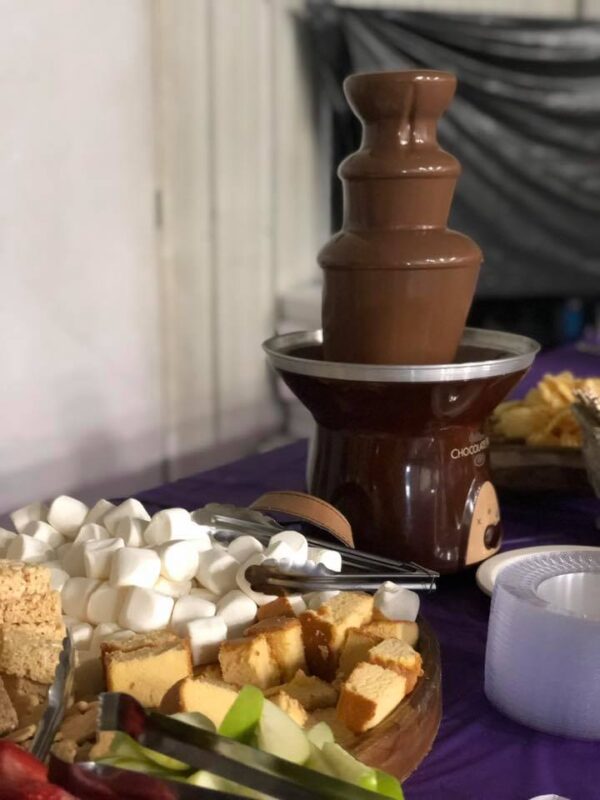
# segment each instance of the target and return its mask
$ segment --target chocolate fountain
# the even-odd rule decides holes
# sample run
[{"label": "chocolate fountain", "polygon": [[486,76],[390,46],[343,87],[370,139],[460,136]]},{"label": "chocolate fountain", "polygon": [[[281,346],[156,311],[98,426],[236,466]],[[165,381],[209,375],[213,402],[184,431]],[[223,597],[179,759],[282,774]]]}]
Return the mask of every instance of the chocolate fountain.
[{"label": "chocolate fountain", "polygon": [[454,189],[460,170],[458,162],[436,144],[436,123],[454,96],[455,77],[435,70],[353,75],[344,82],[346,97],[364,126],[361,148],[342,163],[339,172],[344,188],[344,219],[342,228],[322,250],[318,258],[324,273],[322,330],[274,337],[263,345],[272,364],[315,418],[316,428],[310,450],[307,480],[310,492],[331,502],[351,520],[356,547],[403,560],[413,560],[441,572],[452,572],[485,559],[501,546],[500,507],[489,475],[488,440],[482,429],[485,418],[516,384],[533,361],[539,345],[523,336],[464,328],[475,289],[482,255],[477,245],[467,237],[446,227]]}]

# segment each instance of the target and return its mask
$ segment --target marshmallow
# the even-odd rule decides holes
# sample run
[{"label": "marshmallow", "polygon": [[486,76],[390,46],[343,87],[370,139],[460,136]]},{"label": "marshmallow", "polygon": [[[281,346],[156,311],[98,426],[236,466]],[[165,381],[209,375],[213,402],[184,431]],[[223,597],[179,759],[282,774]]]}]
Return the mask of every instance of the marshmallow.
[{"label": "marshmallow", "polygon": [[229,553],[241,563],[246,561],[255,554],[262,554],[264,550],[263,546],[255,537],[248,535],[241,535],[232,540],[227,548]]},{"label": "marshmallow", "polygon": [[109,539],[109,533],[103,526],[97,523],[85,523],[80,529],[74,540],[74,543],[80,543],[88,541],[97,541]]},{"label": "marshmallow", "polygon": [[77,622],[68,626],[70,635],[73,645],[76,650],[88,650],[90,646],[93,631],[92,627],[89,623],[81,622]]},{"label": "marshmallow", "polygon": [[103,524],[103,520],[107,513],[115,508],[114,504],[104,499],[100,499],[96,503],[88,512],[84,520],[84,524]]},{"label": "marshmallow", "polygon": [[263,554],[256,554],[241,565],[238,570],[236,576],[236,581],[239,589],[259,606],[264,605],[276,599],[278,595],[269,595],[254,591],[251,587],[245,576],[245,572],[248,567],[261,564],[266,560]]},{"label": "marshmallow", "polygon": [[174,605],[174,599],[148,588],[133,587],[128,589],[119,617],[121,627],[133,630],[137,633],[148,632],[168,626]]},{"label": "marshmallow", "polygon": [[124,518],[118,521],[114,529],[115,536],[122,538],[126,547],[144,547],[144,539],[143,535],[145,530],[148,525],[148,521],[137,518]]},{"label": "marshmallow", "polygon": [[214,544],[205,526],[197,524],[193,521],[190,521],[187,531],[186,539],[192,543],[198,552],[201,552],[212,548]]},{"label": "marshmallow", "polygon": [[61,563],[62,569],[66,571],[71,577],[85,577],[85,562],[84,558],[85,548],[85,543],[75,543],[64,545],[57,550],[57,555]]},{"label": "marshmallow", "polygon": [[103,583],[93,591],[89,598],[87,608],[87,617],[91,623],[95,624],[104,623],[115,623],[118,619],[121,607],[123,603],[126,589],[113,587],[106,583]]},{"label": "marshmallow", "polygon": [[374,595],[374,608],[380,616],[386,619],[394,621],[415,621],[419,611],[420,603],[419,594],[386,580]]},{"label": "marshmallow", "polygon": [[84,577],[71,577],[64,585],[61,594],[61,598],[63,613],[80,621],[88,621],[87,616],[87,607],[89,599],[92,593],[99,585],[99,581]]},{"label": "marshmallow", "polygon": [[307,605],[304,598],[300,595],[287,595],[286,599],[290,605],[295,615],[298,616],[302,613],[307,610]]},{"label": "marshmallow", "polygon": [[240,566],[237,560],[223,550],[215,548],[200,553],[196,578],[203,586],[216,594],[221,595],[235,587],[236,581],[236,575]]},{"label": "marshmallow", "polygon": [[194,576],[199,566],[199,553],[191,542],[187,541],[179,541],[177,542],[168,542],[156,548],[156,551],[159,556],[161,563],[161,575],[169,580],[178,582],[191,580]]},{"label": "marshmallow", "polygon": [[161,576],[156,582],[154,586],[154,590],[171,597],[178,598],[189,595],[192,587],[191,581],[187,581],[177,582],[168,580]]},{"label": "marshmallow", "polygon": [[171,618],[171,627],[179,636],[184,636],[186,632],[186,624],[197,619],[210,617],[214,617],[216,613],[216,608],[215,604],[198,596],[189,595],[179,598],[175,603]]},{"label": "marshmallow", "polygon": [[205,588],[201,587],[193,586],[190,590],[189,594],[196,596],[202,597],[205,599],[217,604],[220,598],[219,595],[212,592]]},{"label": "marshmallow", "polygon": [[93,631],[89,647],[89,651],[97,656],[100,655],[100,645],[103,641],[116,635],[120,629],[118,625],[114,623],[100,623]]},{"label": "marshmallow", "polygon": [[288,568],[294,566],[295,554],[293,549],[286,543],[282,541],[269,545],[265,553],[266,560],[268,560],[276,564],[281,564],[283,568]]},{"label": "marshmallow", "polygon": [[158,545],[170,541],[179,540],[188,538],[188,530],[191,525],[191,518],[189,512],[182,508],[169,508],[155,513],[144,533],[144,539],[147,545],[152,546]]},{"label": "marshmallow", "polygon": [[16,560],[31,564],[37,564],[52,559],[52,549],[44,542],[24,534],[17,534],[14,539],[11,539],[6,550],[6,558],[12,560]]},{"label": "marshmallow", "polygon": [[303,597],[309,610],[317,610],[322,605],[340,593],[339,591],[330,590],[332,591],[313,592],[306,595]]},{"label": "marshmallow", "polygon": [[278,543],[284,543],[290,548],[293,553],[293,566],[301,566],[306,562],[308,555],[308,544],[306,538],[301,534],[295,531],[284,531],[271,537],[267,552],[272,551]]},{"label": "marshmallow", "polygon": [[106,513],[103,519],[103,524],[111,534],[115,533],[116,524],[123,518],[137,518],[149,521],[150,517],[141,502],[133,498],[130,498]]},{"label": "marshmallow", "polygon": [[43,565],[50,570],[50,585],[52,590],[60,592],[65,583],[70,577],[69,573],[63,570],[59,561],[44,562]]},{"label": "marshmallow", "polygon": [[213,617],[202,618],[186,623],[184,627],[184,635],[189,638],[192,655],[193,664],[198,665],[210,663],[216,661],[220,644],[227,638],[227,627],[223,619],[217,615]]},{"label": "marshmallow", "polygon": [[135,586],[149,588],[153,587],[159,578],[161,565],[160,558],[156,552],[139,548],[125,547],[116,551],[113,557],[109,581],[111,585],[116,587],[129,586]]},{"label": "marshmallow", "polygon": [[257,609],[257,604],[239,589],[235,589],[225,594],[217,604],[216,613],[225,621],[228,632],[228,638],[236,638],[242,636],[246,628],[256,619]]},{"label": "marshmallow", "polygon": [[123,539],[117,538],[113,539],[102,540],[96,541],[92,540],[84,543],[84,559],[86,576],[90,578],[101,579],[108,579],[111,569],[111,563],[115,552],[124,547]]},{"label": "marshmallow", "polygon": [[63,535],[57,531],[47,523],[42,521],[30,521],[23,529],[23,534],[43,542],[53,549],[55,549],[65,543],[65,539]]},{"label": "marshmallow", "polygon": [[45,504],[38,502],[34,502],[19,509],[11,513],[10,517],[15,529],[18,533],[22,533],[25,526],[32,521],[46,521],[48,509]]},{"label": "marshmallow", "polygon": [[11,541],[16,538],[17,534],[4,528],[0,528],[0,558],[4,558],[7,549]]},{"label": "marshmallow", "polygon": [[62,495],[53,500],[49,508],[47,516],[47,520],[50,525],[68,538],[74,538],[77,532],[82,525],[89,510],[87,506],[82,502],[72,497]]},{"label": "marshmallow", "polygon": [[341,572],[342,566],[342,557],[340,552],[323,548],[319,548],[309,547],[307,563],[310,566],[316,566],[321,564],[328,569],[334,572]]}]

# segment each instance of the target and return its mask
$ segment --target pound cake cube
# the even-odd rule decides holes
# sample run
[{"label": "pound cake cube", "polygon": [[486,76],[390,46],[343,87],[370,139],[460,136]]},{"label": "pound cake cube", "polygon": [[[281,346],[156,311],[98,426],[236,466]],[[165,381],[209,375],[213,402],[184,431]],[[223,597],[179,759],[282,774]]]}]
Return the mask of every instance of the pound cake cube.
[{"label": "pound cake cube", "polygon": [[406,678],[406,695],[414,689],[418,679],[423,673],[421,655],[404,641],[397,639],[387,639],[378,644],[369,651],[366,661],[397,672]]},{"label": "pound cake cube", "polygon": [[181,643],[182,639],[174,633],[164,630],[151,631],[153,632],[135,634],[126,639],[114,638],[108,638],[102,641],[100,646],[103,655],[114,651],[129,652],[142,648],[147,648],[173,646]]},{"label": "pound cake cube", "polygon": [[342,686],[337,709],[337,717],[347,728],[355,733],[361,733],[374,727],[392,712],[405,696],[406,690],[406,678],[395,671],[386,669],[377,665],[363,662],[357,665]]},{"label": "pound cake cube", "polygon": [[325,708],[333,706],[337,703],[338,697],[338,690],[332,685],[315,676],[308,676],[301,670],[298,671],[291,681],[266,694],[269,697],[277,691],[283,691],[291,697],[295,699],[309,712],[320,708]]},{"label": "pound cake cube", "polygon": [[265,619],[253,625],[245,631],[246,637],[264,633],[272,654],[279,666],[282,679],[286,681],[292,678],[299,669],[305,669],[306,665],[301,624],[297,618],[285,617],[275,617]]},{"label": "pound cake cube", "polygon": [[271,702],[278,706],[283,711],[295,722],[301,727],[304,727],[308,719],[308,715],[305,709],[296,698],[291,697],[287,692],[280,690],[269,698]]},{"label": "pound cake cube", "polygon": [[39,635],[30,630],[23,630],[16,626],[0,625],[0,672],[25,678],[44,684],[48,684],[53,682],[58,661],[62,647],[62,642]]},{"label": "pound cake cube", "polygon": [[404,641],[408,644],[413,647],[417,644],[419,636],[418,623],[409,621],[393,621],[375,620],[362,626],[361,631],[367,634],[379,637],[380,640],[395,638]]},{"label": "pound cake cube", "polygon": [[48,568],[37,565],[31,565],[16,561],[0,559],[0,600],[14,600],[25,595],[36,594],[44,595],[51,591],[51,573]]},{"label": "pound cake cube", "polygon": [[348,631],[340,656],[338,672],[338,677],[344,678],[348,676],[359,662],[366,661],[370,650],[381,641],[381,638],[373,634],[366,633],[362,630],[353,628]]},{"label": "pound cake cube", "polygon": [[17,713],[8,693],[7,692],[2,679],[0,677],[0,737],[16,728],[18,724],[18,718]]},{"label": "pound cake cube", "polygon": [[49,591],[45,594],[33,593],[7,599],[0,600],[0,624],[26,624],[49,623],[56,624],[61,618],[61,600],[59,592]]},{"label": "pound cake cube", "polygon": [[274,600],[258,608],[257,617],[258,621],[273,617],[297,617],[297,615],[306,609],[306,604],[300,595],[290,597],[286,596],[278,597]]},{"label": "pound cake cube", "polygon": [[174,683],[181,679],[192,675],[192,661],[189,641],[178,639],[176,643],[142,647],[132,650],[114,649],[105,653],[103,657],[106,681],[108,691],[122,692],[132,695],[144,706],[150,708],[159,708],[164,696]]},{"label": "pound cake cube", "polygon": [[311,673],[326,680],[333,680],[337,671],[339,655],[349,628],[359,628],[371,620],[373,607],[373,598],[367,594],[355,592],[342,592],[325,603],[316,610],[307,611],[300,615],[306,653],[306,659]]},{"label": "pound cake cube", "polygon": [[161,704],[161,712],[165,714],[172,714],[182,712],[198,712],[209,718],[218,729],[227,713],[236,699],[238,694],[237,688],[223,681],[202,677],[190,677],[179,681],[169,689],[165,695]]},{"label": "pound cake cube", "polygon": [[194,677],[200,678],[201,677],[223,682],[223,676],[219,663],[212,663],[199,666],[194,668]]},{"label": "pound cake cube", "polygon": [[280,683],[281,677],[281,671],[278,663],[272,653],[266,635],[261,634],[248,638],[232,639],[221,644],[218,657],[224,681],[239,686],[250,684],[262,689],[267,689]]}]

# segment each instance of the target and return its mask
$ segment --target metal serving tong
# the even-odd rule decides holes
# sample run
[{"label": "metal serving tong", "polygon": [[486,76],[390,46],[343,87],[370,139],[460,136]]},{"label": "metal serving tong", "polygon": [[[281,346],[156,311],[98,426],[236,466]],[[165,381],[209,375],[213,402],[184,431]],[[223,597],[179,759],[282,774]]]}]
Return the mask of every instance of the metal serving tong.
[{"label": "metal serving tong", "polygon": [[35,733],[31,748],[32,755],[44,762],[48,755],[56,734],[65,714],[72,691],[74,676],[74,648],[68,632],[63,641],[63,646],[55,674],[55,679],[48,691],[48,704]]},{"label": "metal serving tong", "polygon": [[[227,738],[155,712],[148,712],[131,696],[120,693],[102,693],[100,697],[98,726],[100,730],[125,732],[143,746],[183,762],[196,770],[204,770],[274,798],[285,800],[376,800],[380,795],[306,768]],[[198,798],[209,795],[218,798],[229,796],[218,792],[204,794],[198,791]]]}]

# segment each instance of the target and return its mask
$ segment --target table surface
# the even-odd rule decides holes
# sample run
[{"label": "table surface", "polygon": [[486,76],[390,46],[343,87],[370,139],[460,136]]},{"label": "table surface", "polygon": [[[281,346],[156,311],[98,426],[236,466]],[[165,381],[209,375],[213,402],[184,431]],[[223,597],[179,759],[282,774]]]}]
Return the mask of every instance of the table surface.
[{"label": "table surface", "polygon": [[[600,744],[566,739],[536,732],[506,719],[489,704],[483,693],[484,657],[490,600],[476,588],[474,569],[461,574],[440,579],[438,592],[423,598],[422,610],[439,637],[442,655],[444,713],[440,730],[430,754],[405,785],[406,800],[526,800],[536,795],[556,793],[572,800],[597,800],[600,796]],[[140,500],[153,507],[183,506],[191,510],[209,502],[228,502],[246,506],[268,489],[304,489],[306,442],[301,442],[264,454],[258,455],[139,494]],[[543,544],[567,544],[600,545],[600,533],[595,527],[595,517],[600,510],[596,499],[555,493],[541,496],[500,495],[505,534],[503,549]],[[532,386],[544,373],[570,369],[578,376],[600,375],[600,358],[580,353],[571,346],[540,355],[531,371],[519,388],[521,393]]]}]

